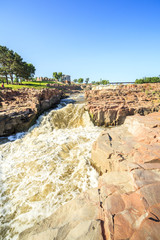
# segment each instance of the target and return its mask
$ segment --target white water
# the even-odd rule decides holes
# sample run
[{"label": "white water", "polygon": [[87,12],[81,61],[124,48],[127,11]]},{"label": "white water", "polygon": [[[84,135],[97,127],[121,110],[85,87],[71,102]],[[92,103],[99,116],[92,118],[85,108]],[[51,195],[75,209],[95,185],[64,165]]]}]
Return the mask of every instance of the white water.
[{"label": "white water", "polygon": [[[0,145],[0,188],[1,202],[0,206],[1,214],[1,228],[0,235],[3,240],[17,239],[20,232],[52,214],[59,206],[74,198],[79,193],[89,188],[97,186],[97,172],[90,166],[91,148],[92,143],[99,135],[101,129],[93,126],[89,118],[88,113],[84,111],[83,104],[70,104],[59,110],[54,110],[45,116],[41,117],[41,123],[36,127],[31,130],[21,138],[20,133],[17,140]],[[10,140],[15,139],[18,135],[10,137]]]}]

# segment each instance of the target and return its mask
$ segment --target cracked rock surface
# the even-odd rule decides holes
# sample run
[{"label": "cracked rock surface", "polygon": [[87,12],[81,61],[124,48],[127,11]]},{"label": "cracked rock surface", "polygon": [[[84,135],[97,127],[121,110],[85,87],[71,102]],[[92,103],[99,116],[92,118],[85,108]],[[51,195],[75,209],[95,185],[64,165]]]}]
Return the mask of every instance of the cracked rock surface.
[{"label": "cracked rock surface", "polygon": [[98,126],[103,126],[101,125],[110,126],[120,125],[124,123],[126,117],[132,115],[138,114],[142,115],[146,115],[152,112],[160,110],[160,82],[155,84],[148,84],[120,85],[113,89],[111,88],[100,90],[92,90],[86,91],[85,95],[87,103],[86,107],[94,124]]},{"label": "cracked rock surface", "polygon": [[92,149],[92,164],[97,170],[101,174],[110,171],[117,171],[128,170],[130,165],[131,166],[135,164],[152,164],[152,166],[158,166],[152,163],[160,164],[160,112],[155,112],[146,116],[142,116],[138,115],[132,116],[127,117],[123,125],[116,127],[111,128],[106,130],[101,133],[96,142],[94,142]]},{"label": "cracked rock surface", "polygon": [[140,116],[138,115],[127,117],[123,126],[110,129],[104,131],[93,145],[92,152],[92,163],[102,175],[99,179],[99,195],[102,208],[101,210],[101,214],[105,224],[105,235],[106,239],[112,239],[116,240],[125,239],[137,240],[146,239],[159,239],[160,233],[160,111],[146,116]]}]

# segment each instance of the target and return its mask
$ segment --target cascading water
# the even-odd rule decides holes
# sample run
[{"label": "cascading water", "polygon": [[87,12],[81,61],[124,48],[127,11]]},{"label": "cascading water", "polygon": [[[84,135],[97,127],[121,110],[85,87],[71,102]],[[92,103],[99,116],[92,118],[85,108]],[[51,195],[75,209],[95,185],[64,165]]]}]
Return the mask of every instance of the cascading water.
[{"label": "cascading water", "polygon": [[[0,239],[6,240],[17,239],[20,232],[52,214],[59,206],[74,198],[80,192],[97,185],[97,173],[90,165],[90,157],[91,146],[93,142],[98,136],[101,130],[100,128],[94,127],[89,118],[88,112],[84,111],[84,104],[69,104],[65,107],[58,110],[53,110],[45,116],[41,117],[41,121],[38,125],[31,129],[21,138],[0,145],[0,169],[1,221]],[[11,140],[17,137],[10,137]]]}]

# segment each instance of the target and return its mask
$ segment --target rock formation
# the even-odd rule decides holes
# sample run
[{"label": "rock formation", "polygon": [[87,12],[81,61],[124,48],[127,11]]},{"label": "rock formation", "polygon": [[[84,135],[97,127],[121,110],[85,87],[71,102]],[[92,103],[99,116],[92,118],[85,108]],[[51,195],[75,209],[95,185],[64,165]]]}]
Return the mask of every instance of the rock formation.
[{"label": "rock formation", "polygon": [[150,239],[158,239],[160,235],[160,194],[159,196],[160,187],[160,112],[156,113],[153,113],[146,116],[141,116],[137,115],[128,117],[125,121],[124,125],[104,131],[93,145],[92,152],[92,163],[102,175],[99,179],[100,196],[105,226],[106,239],[129,239],[133,240]]},{"label": "rock formation", "polygon": [[160,110],[160,83],[156,84],[126,85],[120,85],[113,89],[109,88],[102,90],[94,90],[86,91],[85,95],[87,100],[87,104],[86,108],[89,112],[91,118],[95,125],[102,126],[102,125],[109,126],[113,126],[122,124],[127,116],[136,114],[137,113],[141,115],[145,115],[152,112]]},{"label": "rock formation", "polygon": [[9,90],[5,89],[0,92],[0,137],[5,136],[7,136],[16,133],[16,132],[25,131],[33,124],[38,115],[52,107],[57,103],[58,103],[61,98],[63,94],[62,91],[55,89],[47,89],[39,90],[31,89],[23,88],[25,89],[17,90]]},{"label": "rock formation", "polygon": [[60,83],[62,84],[54,83],[49,83],[48,82],[47,87],[54,88],[60,90],[62,90],[66,93],[70,93],[68,94],[74,93],[78,93],[82,91],[83,89],[81,84],[68,84]]},{"label": "rock formation", "polygon": [[134,115],[126,118],[124,125],[103,131],[97,140],[93,145],[92,154],[92,164],[100,173],[98,188],[89,190],[74,199],[60,208],[48,218],[35,226],[21,233],[19,239],[22,240],[83,240],[136,240],[149,239],[158,240],[160,235],[160,143],[160,112],[156,112],[145,116]]},{"label": "rock formation", "polygon": [[131,163],[141,164],[148,163],[160,163],[160,112],[155,112],[145,116],[138,115],[127,117],[124,124],[120,126],[109,128],[101,133],[99,137],[96,142],[94,142],[92,149],[92,163],[96,168],[100,174],[110,171],[115,171],[128,170],[128,164]]}]

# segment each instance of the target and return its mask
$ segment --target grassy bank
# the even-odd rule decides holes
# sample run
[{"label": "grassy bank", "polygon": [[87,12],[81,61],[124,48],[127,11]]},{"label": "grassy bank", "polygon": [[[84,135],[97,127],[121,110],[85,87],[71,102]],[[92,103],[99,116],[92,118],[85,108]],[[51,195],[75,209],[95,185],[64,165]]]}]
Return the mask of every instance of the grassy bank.
[{"label": "grassy bank", "polygon": [[52,88],[46,85],[48,84],[54,84],[54,83],[62,85],[61,84],[63,83],[52,81],[47,81],[49,82],[43,81],[35,81],[25,82],[25,81],[20,84],[8,84],[8,86],[5,82],[4,85],[4,87],[7,88],[15,90],[23,88],[33,88],[37,89],[48,88]]}]

